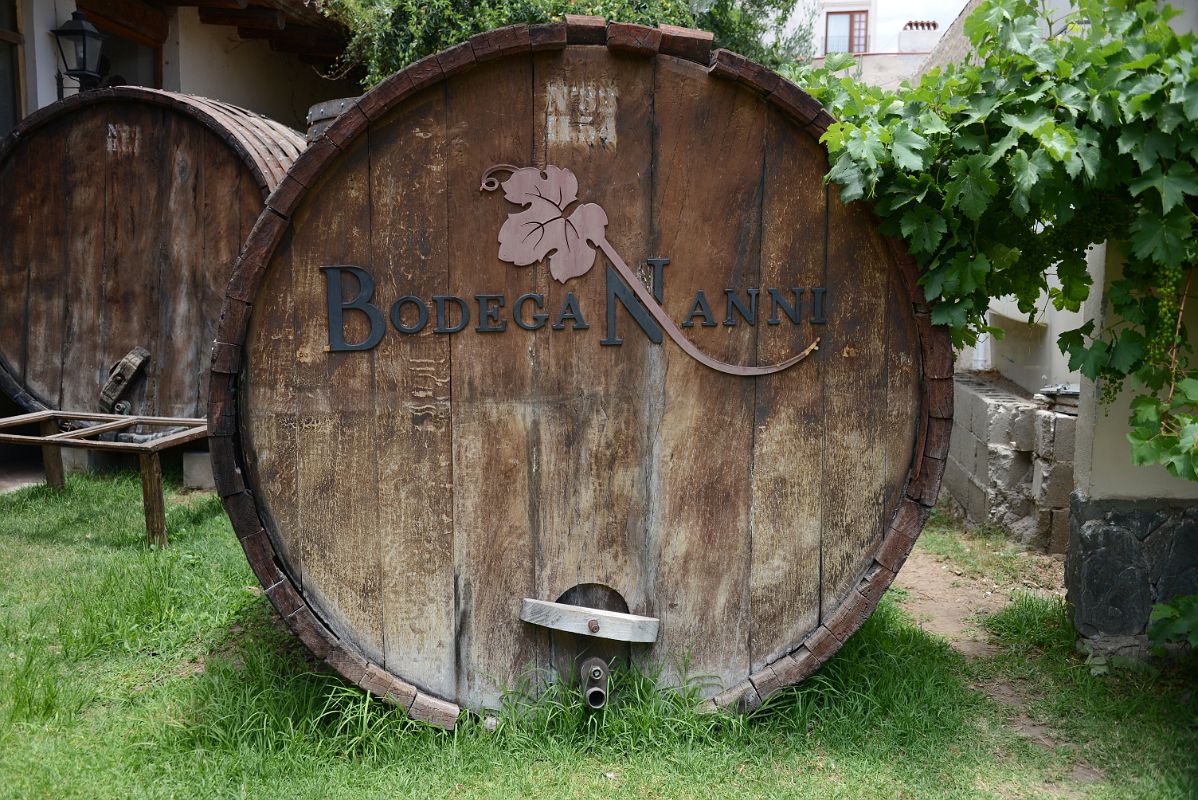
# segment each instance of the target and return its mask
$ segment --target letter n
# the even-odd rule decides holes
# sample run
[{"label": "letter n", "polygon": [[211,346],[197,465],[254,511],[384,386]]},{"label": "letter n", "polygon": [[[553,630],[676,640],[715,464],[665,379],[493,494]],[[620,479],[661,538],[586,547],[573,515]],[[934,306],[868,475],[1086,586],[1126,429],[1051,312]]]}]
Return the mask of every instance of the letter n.
[{"label": "letter n", "polygon": [[621,278],[611,265],[606,265],[606,337],[600,341],[600,345],[611,346],[622,345],[623,340],[617,336],[616,325],[616,300],[620,302],[650,340],[657,345],[663,342],[663,335],[660,327],[632,290]]}]

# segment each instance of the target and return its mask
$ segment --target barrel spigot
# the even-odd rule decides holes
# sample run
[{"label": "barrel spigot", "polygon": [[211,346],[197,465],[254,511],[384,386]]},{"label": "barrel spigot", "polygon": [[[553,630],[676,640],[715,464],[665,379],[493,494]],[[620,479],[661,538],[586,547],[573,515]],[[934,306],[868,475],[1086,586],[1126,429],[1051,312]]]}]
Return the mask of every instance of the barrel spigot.
[{"label": "barrel spigot", "polygon": [[598,657],[592,657],[585,660],[580,667],[584,701],[587,707],[592,710],[602,709],[606,705],[608,698],[609,667],[606,661]]}]

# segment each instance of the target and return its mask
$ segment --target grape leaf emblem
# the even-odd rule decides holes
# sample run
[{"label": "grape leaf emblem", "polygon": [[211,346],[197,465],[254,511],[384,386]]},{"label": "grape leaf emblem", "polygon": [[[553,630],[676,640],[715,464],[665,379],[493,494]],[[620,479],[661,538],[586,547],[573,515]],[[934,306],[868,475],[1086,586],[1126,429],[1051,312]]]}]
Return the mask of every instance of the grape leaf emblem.
[{"label": "grape leaf emblem", "polygon": [[511,176],[501,183],[505,198],[524,209],[508,216],[499,233],[499,259],[518,266],[529,266],[548,258],[551,277],[562,283],[585,274],[592,268],[597,258],[596,244],[603,240],[608,219],[602,208],[594,203],[581,204],[571,210],[570,206],[577,201],[578,181],[572,171],[549,165],[544,171],[536,168],[513,168]]},{"label": "grape leaf emblem", "polygon": [[[726,363],[700,350],[683,332],[606,238],[607,215],[598,204],[586,203],[570,208],[577,201],[578,180],[570,170],[550,165],[544,169],[497,164],[484,173],[479,191],[494,192],[502,187],[505,198],[522,209],[509,214],[499,233],[499,260],[518,266],[529,266],[548,259],[551,276],[561,283],[586,274],[594,266],[600,250],[664,333],[692,358],[711,369],[736,376],[754,376],[771,374],[790,368],[818,349],[820,339],[816,338],[807,348],[782,362],[766,365],[742,365]],[[508,180],[500,181],[496,173],[510,173]]]}]

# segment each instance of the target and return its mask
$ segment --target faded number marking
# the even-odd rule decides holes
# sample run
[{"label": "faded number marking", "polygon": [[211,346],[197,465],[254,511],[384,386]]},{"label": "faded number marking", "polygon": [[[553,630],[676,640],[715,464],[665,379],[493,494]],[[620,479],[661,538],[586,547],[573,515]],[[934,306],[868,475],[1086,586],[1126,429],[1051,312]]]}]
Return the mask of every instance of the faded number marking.
[{"label": "faded number marking", "polygon": [[547,133],[550,141],[559,144],[568,144],[615,147],[617,143],[616,117],[618,101],[617,90],[614,84],[593,82],[568,83],[560,80],[549,83],[547,93]]},{"label": "faded number marking", "polygon": [[140,153],[140,129],[129,125],[109,123],[107,127],[107,151],[114,154],[136,156]]}]

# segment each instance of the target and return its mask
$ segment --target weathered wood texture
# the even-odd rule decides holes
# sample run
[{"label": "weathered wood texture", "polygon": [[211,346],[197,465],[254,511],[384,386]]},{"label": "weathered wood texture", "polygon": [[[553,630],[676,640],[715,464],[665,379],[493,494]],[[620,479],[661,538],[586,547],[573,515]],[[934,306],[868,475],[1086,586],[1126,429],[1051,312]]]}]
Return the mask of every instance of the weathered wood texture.
[{"label": "weathered wood texture", "polygon": [[[919,430],[930,387],[938,427],[951,409],[943,332],[929,326],[903,248],[877,234],[868,208],[842,205],[821,183],[828,161],[817,139],[830,119],[800,90],[751,62],[720,50],[707,70],[710,37],[677,29],[658,33],[571,16],[564,25],[505,28],[413,65],[361,98],[299,159],[259,222],[262,243],[248,248],[230,285],[220,340],[244,355],[238,374],[212,383],[210,423],[242,442],[217,464],[236,493],[226,501],[240,535],[268,544],[286,573],[246,546],[263,583],[281,582],[279,608],[302,639],[351,679],[380,695],[379,673],[412,691],[397,701],[413,715],[450,726],[458,704],[477,709],[494,705],[503,691],[561,661],[547,629],[519,620],[523,598],[554,602],[587,586],[608,586],[631,614],[661,619],[654,644],[632,644],[632,657],[658,661],[674,677],[684,657],[714,706],[747,708],[818,667],[868,616],[913,544],[937,488],[940,430]],[[485,169],[501,164],[572,169],[580,202],[602,205],[608,243],[639,274],[696,346],[719,360],[749,366],[777,363],[819,339],[819,349],[794,368],[757,378],[725,374],[703,366],[671,341],[653,344],[622,299],[614,304],[615,339],[607,345],[608,266],[601,255],[588,274],[559,283],[544,262],[519,268],[498,258],[497,234],[516,206],[478,186]],[[375,277],[373,301],[386,316],[400,296],[421,298],[431,319],[420,333],[404,334],[389,324],[379,346],[365,352],[329,352],[324,272],[331,265],[357,265]],[[434,333],[435,295],[465,297],[473,318],[459,334]],[[503,333],[479,333],[479,294],[504,295]],[[360,342],[369,330],[363,312],[346,311],[346,339]],[[645,259],[670,258],[659,285]],[[419,303],[407,302],[399,322],[414,327]],[[546,326],[530,332],[515,322],[546,314]],[[543,306],[516,303],[527,292],[543,295]],[[571,298],[584,319],[561,316]],[[711,319],[694,298],[705,291]],[[344,298],[358,293],[347,276]]]},{"label": "weathered wood texture", "polygon": [[205,364],[216,330],[221,301],[239,248],[269,194],[304,144],[291,130],[241,109],[196,98],[140,88],[125,87],[88,93],[48,107],[25,119],[0,146],[0,309],[0,370],[8,374],[0,383],[24,409],[99,410],[100,392],[111,366],[138,345],[152,353],[144,372],[125,395],[135,415],[195,416],[203,412],[208,392]]},{"label": "weathered wood texture", "polygon": [[[665,367],[659,381],[646,381],[646,389],[661,393],[662,416],[658,422],[656,449],[649,464],[654,484],[646,533],[652,575],[650,614],[663,619],[657,647],[674,659],[689,655],[691,673],[726,684],[741,679],[749,670],[751,529],[750,523],[755,380],[716,373],[667,345]],[[656,143],[653,240],[656,253],[671,258],[665,277],[665,307],[673,319],[686,320],[697,292],[705,291],[717,323],[724,321],[723,288],[759,287],[764,140],[768,108],[736,84],[712,79],[699,65],[662,57],[656,65],[654,116]],[[697,316],[687,334],[703,350],[733,364],[753,363],[761,326],[709,326]],[[798,368],[783,374],[800,384],[809,379],[807,369]]]}]

